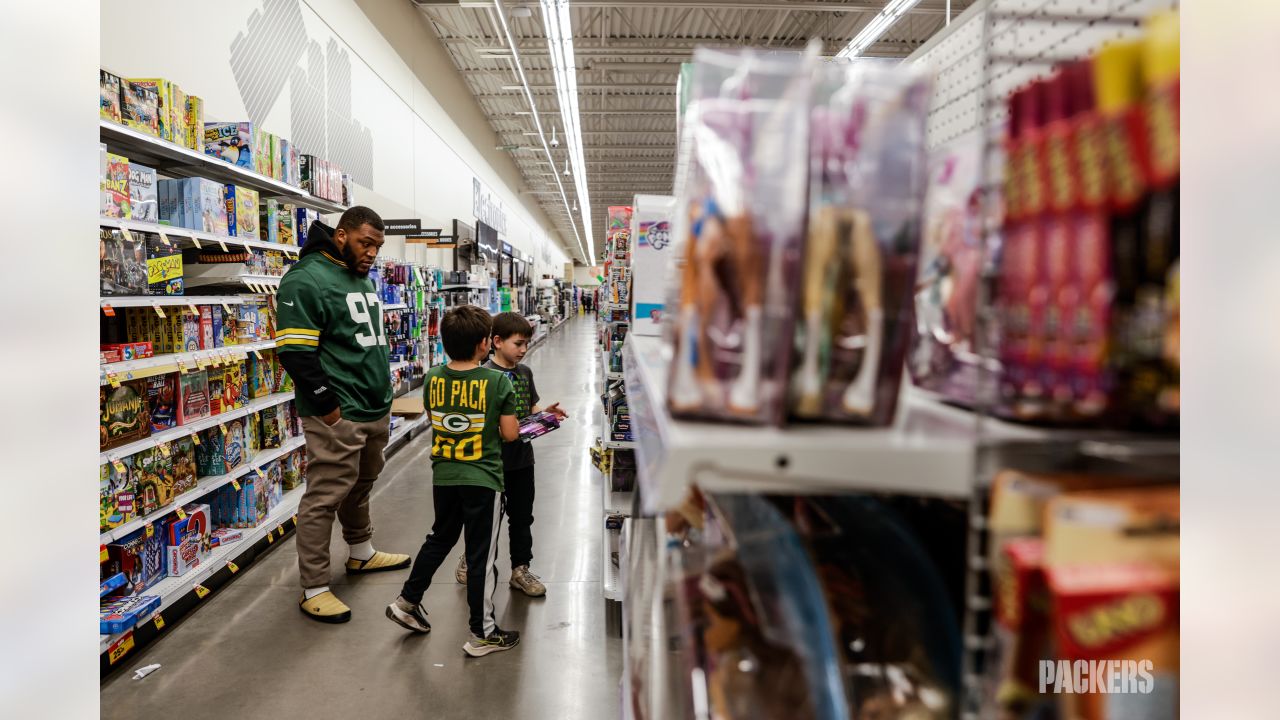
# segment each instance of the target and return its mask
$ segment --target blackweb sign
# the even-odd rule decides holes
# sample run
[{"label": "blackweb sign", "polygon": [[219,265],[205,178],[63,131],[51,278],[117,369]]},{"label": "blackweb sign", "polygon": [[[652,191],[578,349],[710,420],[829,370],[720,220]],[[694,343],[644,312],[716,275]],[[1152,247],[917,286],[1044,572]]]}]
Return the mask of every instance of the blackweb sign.
[{"label": "blackweb sign", "polygon": [[1153,690],[1152,661],[1148,660],[1041,660],[1039,664],[1039,692],[1061,694],[1067,693],[1082,694],[1150,694]]}]

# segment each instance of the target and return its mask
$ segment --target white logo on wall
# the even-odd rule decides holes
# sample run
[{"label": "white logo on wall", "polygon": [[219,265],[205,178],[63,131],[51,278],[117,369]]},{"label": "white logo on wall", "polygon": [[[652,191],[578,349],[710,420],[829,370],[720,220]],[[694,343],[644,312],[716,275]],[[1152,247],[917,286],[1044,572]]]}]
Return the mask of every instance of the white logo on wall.
[{"label": "white logo on wall", "polygon": [[351,65],[349,51],[336,40],[330,37],[324,47],[306,34],[300,0],[263,0],[262,10],[254,10],[247,22],[247,33],[238,33],[231,46],[230,66],[250,120],[259,125],[268,116],[286,84],[290,85],[292,134],[286,138],[294,143],[301,154],[311,154],[334,162],[359,183],[367,187],[373,187],[371,131],[352,118]]},{"label": "white logo on wall", "polygon": [[507,232],[507,220],[506,215],[500,203],[480,182],[477,178],[473,178],[473,214],[476,219],[492,227],[504,236]]}]

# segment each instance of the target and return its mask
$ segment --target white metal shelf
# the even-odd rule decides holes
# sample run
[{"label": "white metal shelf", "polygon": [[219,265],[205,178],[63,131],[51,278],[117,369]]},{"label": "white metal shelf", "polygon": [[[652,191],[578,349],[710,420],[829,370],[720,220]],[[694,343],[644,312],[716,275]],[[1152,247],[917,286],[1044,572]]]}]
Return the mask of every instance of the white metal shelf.
[{"label": "white metal shelf", "polygon": [[[305,489],[304,485],[285,493],[280,502],[256,528],[243,529],[240,540],[218,547],[194,569],[181,576],[166,578],[142,593],[146,595],[159,596],[161,600],[160,606],[153,612],[162,612],[176,601],[230,562],[241,552],[281,526],[286,519],[295,514]],[[100,654],[107,651],[110,646],[130,631],[117,634],[100,636]],[[139,619],[138,625],[148,621],[153,617],[154,613]]]},{"label": "white metal shelf", "polygon": [[196,487],[174,498],[170,504],[148,515],[130,521],[100,534],[100,543],[105,544],[116,541],[149,524],[157,522],[176,510],[248,474],[254,470],[305,445],[305,437],[300,435],[289,439],[278,448],[261,450],[231,472],[222,475],[202,477]]},{"label": "white metal shelf", "polygon": [[277,198],[326,213],[340,213],[347,209],[345,205],[315,196],[300,188],[223,161],[218,158],[145,134],[107,120],[100,120],[100,138],[114,152],[144,162],[170,174],[204,177],[257,190],[265,198]]},{"label": "white metal shelf", "polygon": [[489,290],[492,288],[487,284],[473,283],[448,283],[440,285],[440,290],[476,289],[477,290]]},{"label": "white metal shelf", "polygon": [[131,307],[171,306],[192,305],[236,305],[245,303],[243,295],[180,295],[174,296],[148,295],[142,296],[134,295],[100,296],[100,305],[114,308]]},{"label": "white metal shelf", "polygon": [[627,450],[636,448],[636,441],[620,441],[606,440],[602,443],[606,449],[618,449]]},{"label": "white metal shelf", "polygon": [[282,277],[271,275],[261,275],[241,272],[236,274],[222,275],[212,273],[204,276],[190,275],[184,277],[184,284],[189,288],[202,287],[211,287],[241,284],[247,287],[256,294],[274,294],[279,287]]},{"label": "white metal shelf", "polygon": [[[602,592],[606,601],[621,602],[623,598],[619,566],[613,564],[612,553],[620,551],[620,543],[621,529],[610,529],[604,524],[603,528],[602,555]],[[607,519],[601,521],[607,523]]]},{"label": "white metal shelf", "polygon": [[815,493],[869,491],[967,498],[971,490],[978,427],[972,416],[911,393],[904,393],[895,424],[887,428],[860,428],[844,426],[803,426],[779,429],[673,419],[667,408],[667,366],[669,359],[658,337],[631,336],[623,348],[630,413],[638,448],[638,479],[645,484],[646,511],[659,511],[679,504],[692,484],[711,491]]},{"label": "white metal shelf", "polygon": [[211,245],[215,246],[232,245],[264,250],[273,250],[297,256],[301,250],[298,246],[267,242],[255,239],[209,233],[181,227],[128,219],[100,217],[100,226],[127,229],[131,232],[162,234],[174,243],[187,242],[202,249]]},{"label": "white metal shelf", "polygon": [[226,346],[214,349],[157,355],[149,358],[105,364],[100,364],[100,385],[105,385],[110,381],[109,374],[115,374],[119,380],[132,380],[179,371],[178,362],[193,368],[198,367],[202,361],[207,364],[229,357],[233,359],[243,359],[251,352],[273,349],[276,345],[276,339],[258,342]]},{"label": "white metal shelf", "polygon": [[274,393],[269,396],[250,401],[242,408],[231,410],[157,433],[135,442],[100,452],[99,464],[104,464],[157,446],[164,443],[194,434],[202,430],[217,426],[221,423],[243,417],[266,408],[285,403],[294,399],[294,392]]},{"label": "white metal shelf", "polygon": [[425,424],[428,417],[428,413],[424,413],[415,418],[408,419],[398,427],[392,431],[388,441],[388,446],[395,444],[409,433],[416,430]]},{"label": "white metal shelf", "polygon": [[392,304],[383,305],[383,309],[384,311],[404,310],[409,309],[409,305],[402,303],[396,303]]}]

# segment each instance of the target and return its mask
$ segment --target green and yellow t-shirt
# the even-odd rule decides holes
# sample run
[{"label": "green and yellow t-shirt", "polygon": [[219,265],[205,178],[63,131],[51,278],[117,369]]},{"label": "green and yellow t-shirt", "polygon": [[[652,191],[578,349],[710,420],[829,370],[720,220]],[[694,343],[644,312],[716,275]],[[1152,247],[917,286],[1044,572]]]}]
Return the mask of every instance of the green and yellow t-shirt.
[{"label": "green and yellow t-shirt", "polygon": [[432,458],[434,483],[441,486],[476,485],[499,491],[504,490],[503,479],[502,441],[499,429],[499,416],[516,414],[515,396],[511,381],[503,373],[482,367],[457,372],[445,365],[432,368],[426,374],[424,385],[425,405],[431,421],[433,433]]}]

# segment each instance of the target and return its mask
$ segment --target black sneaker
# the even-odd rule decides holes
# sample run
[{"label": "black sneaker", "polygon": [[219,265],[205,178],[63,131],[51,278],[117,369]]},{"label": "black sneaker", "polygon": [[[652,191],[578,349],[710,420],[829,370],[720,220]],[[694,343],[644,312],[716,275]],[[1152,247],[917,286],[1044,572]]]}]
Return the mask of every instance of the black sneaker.
[{"label": "black sneaker", "polygon": [[480,638],[473,635],[463,648],[466,653],[473,657],[480,657],[495,652],[508,650],[516,646],[519,642],[519,632],[503,630],[495,627],[494,631],[486,638]]},{"label": "black sneaker", "polygon": [[426,618],[427,613],[420,604],[414,605],[399,597],[386,608],[386,616],[393,621],[405,628],[418,633],[429,633],[432,627]]}]

